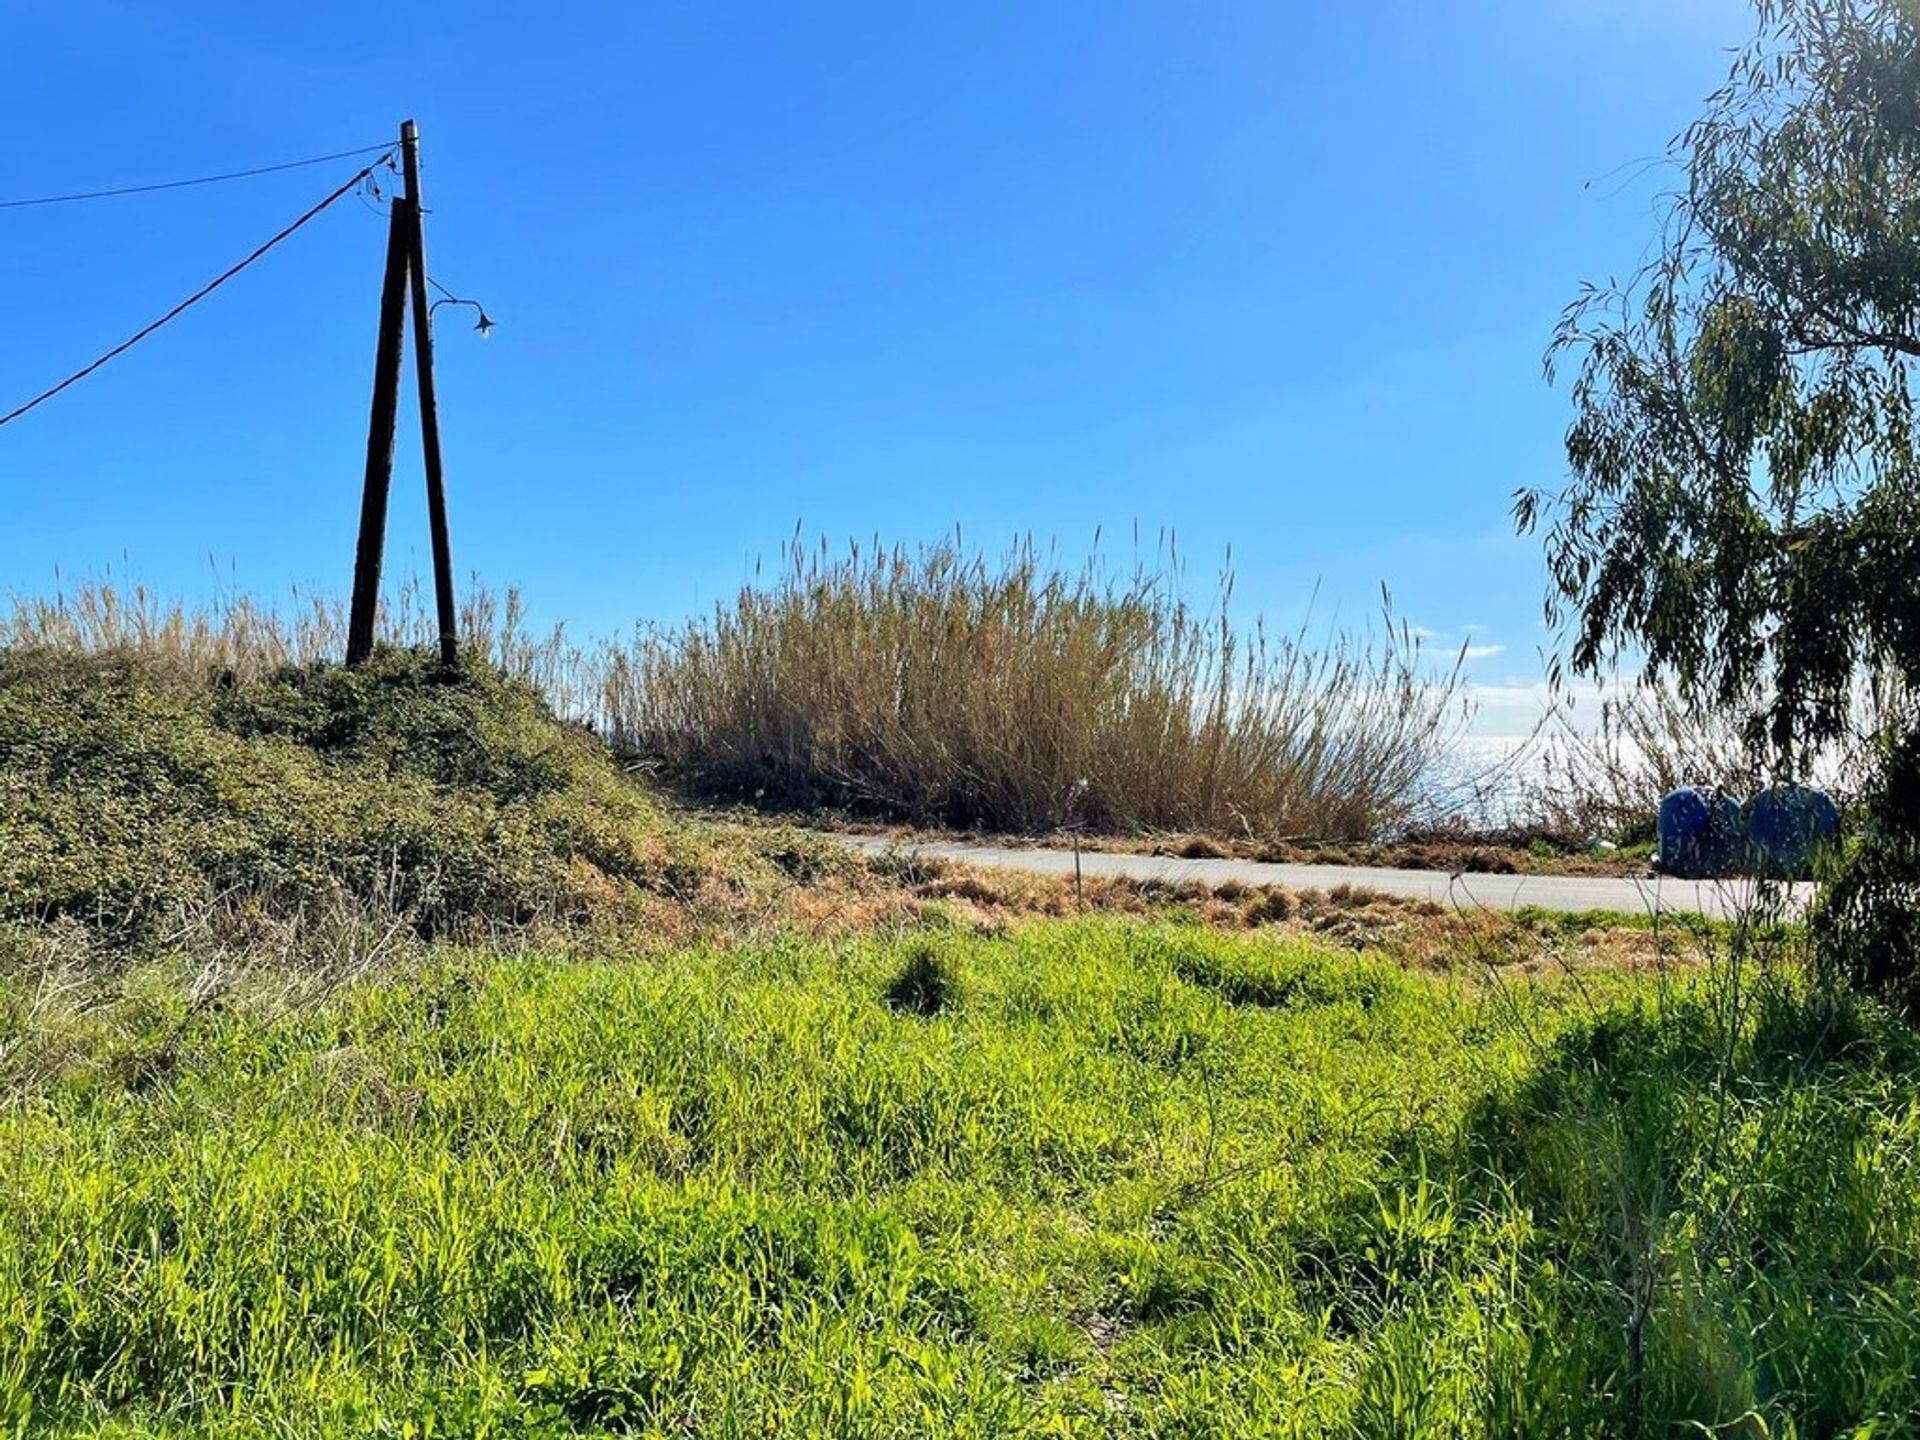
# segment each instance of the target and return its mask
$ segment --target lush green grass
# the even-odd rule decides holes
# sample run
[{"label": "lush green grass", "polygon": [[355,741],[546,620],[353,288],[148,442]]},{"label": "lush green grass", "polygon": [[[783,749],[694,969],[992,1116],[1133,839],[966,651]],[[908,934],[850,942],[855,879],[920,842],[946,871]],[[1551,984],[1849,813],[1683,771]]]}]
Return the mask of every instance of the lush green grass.
[{"label": "lush green grass", "polygon": [[[793,942],[635,962],[452,952],[271,1021],[240,1000],[188,1022],[163,977],[132,977],[126,1002],[70,1021],[63,1060],[0,1118],[0,1423],[38,1433],[505,1435],[607,1431],[700,1435],[1511,1435],[1717,1433],[1904,1434],[1920,1403],[1920,1093],[1905,1031],[1778,992],[1729,1034],[1708,981],[1667,988],[1605,976],[1488,990],[1290,941],[1223,937],[1192,928],[1080,921],[983,941],[941,931],[827,947]],[[25,1013],[28,977],[12,975],[0,1015]]]}]

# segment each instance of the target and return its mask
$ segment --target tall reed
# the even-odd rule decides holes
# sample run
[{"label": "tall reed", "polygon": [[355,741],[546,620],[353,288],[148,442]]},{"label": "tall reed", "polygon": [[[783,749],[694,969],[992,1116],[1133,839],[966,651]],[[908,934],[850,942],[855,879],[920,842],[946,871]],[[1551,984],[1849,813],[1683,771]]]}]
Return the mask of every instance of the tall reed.
[{"label": "tall reed", "polygon": [[[196,606],[163,599],[143,584],[100,578],[64,585],[49,596],[9,596],[0,607],[0,644],[90,653],[126,653],[200,677],[224,672],[245,681],[289,664],[305,665],[343,658],[349,617],[343,600],[292,589],[282,605],[242,595],[222,597]],[[498,593],[475,581],[460,603],[459,633],[464,651],[541,690],[560,714],[585,718],[602,687],[593,653],[571,644],[562,625],[542,632],[530,626],[522,593],[514,587]],[[383,642],[403,648],[430,648],[437,643],[437,619],[430,596],[416,577],[403,581],[382,604],[376,633]]]},{"label": "tall reed", "polygon": [[807,546],[787,545],[777,581],[747,586],[708,617],[668,631],[643,629],[607,650],[601,707],[615,739],[701,793],[794,806],[836,806],[889,817],[1018,831],[1077,824],[1108,830],[1200,830],[1261,836],[1371,837],[1406,822],[1419,809],[1438,760],[1457,737],[1465,716],[1459,667],[1432,666],[1405,627],[1314,641],[1230,624],[1231,574],[1222,577],[1215,606],[1201,610],[1182,597],[1177,556],[1116,578],[1097,559],[1068,573],[1027,541],[995,560],[950,541],[919,549]]},{"label": "tall reed", "polygon": [[[1408,822],[1431,796],[1436,771],[1465,718],[1459,669],[1431,664],[1404,626],[1314,640],[1231,625],[1232,575],[1222,576],[1215,605],[1198,609],[1184,598],[1175,554],[1116,578],[1097,559],[1069,573],[1027,542],[994,560],[950,542],[918,550],[851,547],[843,556],[795,542],[785,548],[778,582],[747,587],[709,618],[674,629],[638,628],[629,642],[587,647],[530,626],[519,591],[471,587],[461,607],[464,648],[543,691],[560,714],[596,723],[621,747],[664,762],[668,777],[701,794],[1021,831],[1075,824],[1099,830],[1195,830],[1258,836],[1370,837]],[[199,677],[228,672],[243,681],[282,666],[338,659],[345,649],[346,613],[340,600],[295,591],[279,606],[241,595],[191,607],[107,578],[0,605],[0,645],[131,653]],[[408,581],[381,613],[381,638],[400,646],[431,646],[436,634],[430,595]]]}]

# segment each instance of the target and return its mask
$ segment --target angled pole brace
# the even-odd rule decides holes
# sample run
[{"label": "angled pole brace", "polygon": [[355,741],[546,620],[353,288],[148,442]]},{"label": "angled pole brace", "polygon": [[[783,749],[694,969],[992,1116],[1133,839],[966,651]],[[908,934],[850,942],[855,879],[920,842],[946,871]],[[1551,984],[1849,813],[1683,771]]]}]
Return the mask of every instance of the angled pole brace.
[{"label": "angled pole brace", "polygon": [[378,331],[374,383],[346,656],[348,666],[363,664],[374,648],[385,532],[392,473],[409,294],[412,314],[441,662],[450,667],[457,662],[457,617],[439,432],[425,255],[416,124],[408,119],[400,129],[405,193],[392,201]]}]

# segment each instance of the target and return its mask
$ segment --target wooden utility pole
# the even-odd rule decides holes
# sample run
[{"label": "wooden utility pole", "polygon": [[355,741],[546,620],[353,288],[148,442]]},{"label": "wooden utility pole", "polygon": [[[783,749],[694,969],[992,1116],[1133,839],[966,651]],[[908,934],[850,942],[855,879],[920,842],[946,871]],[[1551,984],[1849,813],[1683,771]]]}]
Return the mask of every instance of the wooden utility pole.
[{"label": "wooden utility pole", "polygon": [[447,667],[457,662],[457,618],[438,421],[419,166],[417,125],[409,118],[400,129],[404,193],[392,201],[367,462],[348,641],[347,664],[360,665],[372,652],[404,347],[405,310],[411,298],[423,452],[434,572],[440,658]]},{"label": "wooden utility pole", "polygon": [[416,124],[410,119],[402,124],[403,177],[410,202],[410,280],[422,440],[434,573],[440,649],[443,665],[452,666],[457,660],[457,620],[441,454],[433,362],[432,317],[428,294]]},{"label": "wooden utility pole", "polygon": [[379,596],[385,528],[394,454],[403,353],[409,243],[404,200],[396,198],[392,204],[381,302],[361,515],[357,543],[346,658],[349,667],[366,661],[373,648]]}]

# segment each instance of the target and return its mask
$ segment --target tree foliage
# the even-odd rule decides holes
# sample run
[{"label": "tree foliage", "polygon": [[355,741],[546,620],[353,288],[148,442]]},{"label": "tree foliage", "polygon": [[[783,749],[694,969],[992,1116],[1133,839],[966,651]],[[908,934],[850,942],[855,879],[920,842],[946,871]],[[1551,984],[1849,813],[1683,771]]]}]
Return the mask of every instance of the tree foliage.
[{"label": "tree foliage", "polygon": [[1566,622],[1573,668],[1600,674],[1630,650],[1701,703],[1726,708],[1759,702],[1765,736],[1783,767],[1848,730],[1863,674],[1904,677],[1920,671],[1920,472],[1916,471],[1912,366],[1920,354],[1920,4],[1913,0],[1758,0],[1759,30],[1704,113],[1671,147],[1681,182],[1667,199],[1655,257],[1627,282],[1587,288],[1563,316],[1548,357],[1548,372],[1570,371],[1576,416],[1565,441],[1572,479],[1558,495],[1523,490],[1515,507],[1522,531],[1546,526],[1550,623]]}]

